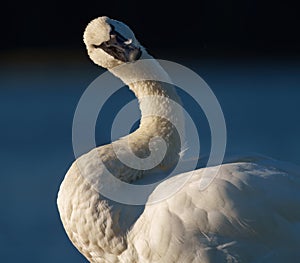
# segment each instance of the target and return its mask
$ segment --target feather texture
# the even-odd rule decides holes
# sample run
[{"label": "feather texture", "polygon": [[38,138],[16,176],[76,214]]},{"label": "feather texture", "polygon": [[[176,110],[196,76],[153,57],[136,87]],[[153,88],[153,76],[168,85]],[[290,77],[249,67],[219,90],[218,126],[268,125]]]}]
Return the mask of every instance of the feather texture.
[{"label": "feather texture", "polygon": [[[124,36],[130,37],[130,43],[139,45],[130,29],[123,24],[103,16],[91,22],[85,31],[84,38],[91,59],[96,63],[107,68],[126,83],[139,99],[142,116],[140,128],[133,133],[114,142],[118,150],[118,157],[111,144],[98,147],[80,157],[72,164],[61,185],[57,200],[60,216],[67,234],[78,250],[92,263],[173,263],[177,262],[188,263],[234,263],[238,262],[253,263],[263,262],[268,263],[294,262],[300,255],[300,170],[296,166],[260,156],[250,156],[233,158],[219,167],[214,166],[202,168],[192,171],[185,171],[160,183],[152,192],[146,205],[133,206],[119,203],[104,197],[101,193],[106,168],[117,178],[127,183],[144,184],[166,177],[165,172],[161,168],[171,168],[183,155],[175,128],[171,121],[172,117],[179,125],[183,124],[181,112],[174,112],[169,99],[181,103],[174,89],[162,83],[149,80],[136,81],[141,75],[145,76],[160,74],[165,74],[159,64],[154,62],[150,68],[141,68],[121,71],[114,68],[122,63],[102,50],[98,50],[94,47],[109,39],[110,25],[114,25]],[[131,168],[120,161],[119,157],[125,157],[129,153],[124,149],[129,145],[136,157],[145,158],[150,154],[149,143],[155,135],[163,139],[169,148],[161,164],[150,170]],[[217,176],[206,189],[200,190],[199,182],[205,170],[205,175]],[[161,199],[161,194],[173,187],[179,190],[167,198]],[[159,95],[159,100],[150,102],[144,99],[148,95]],[[106,185],[111,191],[115,190],[113,181],[109,181]],[[143,59],[150,57],[141,45]],[[155,203],[151,200],[162,200]],[[135,193],[128,193],[134,197]]]}]

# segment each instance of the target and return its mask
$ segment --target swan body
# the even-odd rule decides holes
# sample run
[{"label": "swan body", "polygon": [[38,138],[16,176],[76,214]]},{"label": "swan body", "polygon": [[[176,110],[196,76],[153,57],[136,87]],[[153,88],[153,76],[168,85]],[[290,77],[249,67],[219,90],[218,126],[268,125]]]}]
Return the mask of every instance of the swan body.
[{"label": "swan body", "polygon": [[[125,182],[143,183],[155,176],[163,174],[173,167],[180,157],[181,150],[176,131],[170,120],[175,121],[178,126],[183,125],[181,112],[174,112],[169,99],[181,103],[173,88],[150,80],[141,81],[133,83],[129,80],[133,75],[148,74],[165,74],[161,67],[153,61],[152,67],[133,70],[116,70],[116,67],[125,63],[134,64],[140,58],[152,58],[138,42],[132,32],[126,25],[106,17],[100,17],[90,23],[85,31],[84,39],[89,55],[94,62],[106,68],[124,81],[135,94],[139,100],[142,115],[140,127],[134,133],[115,141],[120,150],[128,142],[135,155],[145,159],[149,154],[149,143],[154,135],[164,139],[168,147],[166,154],[161,163],[148,171],[130,168],[119,161],[111,144],[98,147],[80,157],[72,164],[61,185],[57,201],[61,219],[67,234],[74,245],[91,262],[96,263],[103,262],[107,263],[122,262],[163,263],[180,262],[184,263],[249,262],[294,262],[300,255],[300,172],[296,166],[260,156],[256,157],[237,158],[219,166],[208,167],[181,173],[165,180],[157,186],[149,196],[149,204],[137,206],[122,204],[106,198],[98,191],[101,186],[103,164],[119,179]],[[213,182],[205,190],[200,190],[199,183],[204,171],[208,174],[217,175]],[[180,184],[185,182],[176,193],[158,202],[150,202],[159,199],[159,195],[167,188]],[[110,51],[112,36],[115,30],[123,36],[116,36],[124,42],[116,55],[115,45]],[[156,94],[161,98],[149,115],[149,109],[157,102],[144,100],[144,96]],[[126,151],[121,150],[120,154],[127,155]],[[92,180],[87,180],[85,174],[89,175]],[[160,118],[161,114],[171,119]],[[98,157],[103,161],[99,165]]]}]

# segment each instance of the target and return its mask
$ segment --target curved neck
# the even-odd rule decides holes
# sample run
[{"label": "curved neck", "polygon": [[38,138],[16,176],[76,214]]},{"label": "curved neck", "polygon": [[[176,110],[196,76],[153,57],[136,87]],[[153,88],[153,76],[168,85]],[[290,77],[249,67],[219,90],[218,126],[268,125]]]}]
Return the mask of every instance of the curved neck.
[{"label": "curved neck", "polygon": [[164,159],[160,165],[161,168],[166,169],[172,168],[174,164],[178,161],[181,144],[179,136],[183,131],[184,124],[180,98],[179,98],[173,85],[168,75],[158,62],[143,49],[143,55],[139,61],[122,65],[108,70],[122,80],[136,96],[138,100],[141,113],[140,127],[133,133],[128,136],[133,143],[138,139],[135,149],[135,153],[143,152],[147,152],[149,141],[154,137],[159,137],[164,140],[168,148],[167,152]]}]

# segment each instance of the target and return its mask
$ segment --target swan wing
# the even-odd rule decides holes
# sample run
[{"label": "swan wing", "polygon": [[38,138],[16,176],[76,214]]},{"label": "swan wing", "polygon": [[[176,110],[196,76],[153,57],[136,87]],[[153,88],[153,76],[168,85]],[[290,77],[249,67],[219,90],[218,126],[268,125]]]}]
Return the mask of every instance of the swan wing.
[{"label": "swan wing", "polygon": [[[132,247],[128,251],[133,251],[140,262],[272,262],[295,262],[295,257],[300,255],[300,170],[296,166],[266,158],[257,158],[255,163],[253,158],[241,158],[238,162],[224,164],[220,167],[209,167],[190,172],[184,173],[169,179],[160,184],[150,196],[149,200],[159,199],[161,192],[178,182],[185,182],[181,189],[167,199],[151,204],[147,204],[143,213],[128,234],[128,244]],[[209,187],[203,190],[199,189],[199,182],[204,171],[213,176],[217,169],[218,174]]]}]

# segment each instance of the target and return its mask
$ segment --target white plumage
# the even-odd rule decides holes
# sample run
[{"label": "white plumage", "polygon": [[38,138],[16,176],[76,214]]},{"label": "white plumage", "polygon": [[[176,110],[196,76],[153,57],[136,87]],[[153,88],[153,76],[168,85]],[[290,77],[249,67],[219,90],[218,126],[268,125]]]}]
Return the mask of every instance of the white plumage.
[{"label": "white plumage", "polygon": [[[157,196],[165,189],[188,178],[187,183],[176,193],[163,201],[143,206],[133,206],[121,204],[108,199],[99,194],[97,187],[101,187],[101,174],[102,168],[97,158],[102,158],[103,163],[115,176],[123,181],[141,183],[156,175],[160,169],[165,170],[171,168],[180,156],[180,146],[175,129],[168,121],[157,116],[143,115],[151,105],[142,99],[146,95],[158,95],[165,98],[157,112],[165,111],[167,115],[173,112],[169,99],[180,102],[174,89],[154,81],[142,81],[130,84],[129,79],[140,74],[165,74],[157,63],[153,63],[151,68],[143,68],[133,72],[116,70],[115,66],[125,64],[122,60],[98,47],[101,43],[109,41],[112,28],[124,37],[124,44],[140,48],[142,59],[150,57],[135,38],[133,33],[126,25],[103,16],[92,21],[85,30],[84,39],[89,55],[94,62],[107,68],[126,83],[139,99],[142,115],[141,124],[138,130],[115,143],[121,147],[128,141],[135,154],[142,158],[149,155],[148,141],[154,136],[159,136],[164,139],[168,147],[166,156],[158,167],[147,172],[131,169],[118,160],[111,145],[101,146],[77,159],[70,168],[61,185],[58,197],[58,206],[62,222],[69,237],[78,250],[91,262],[116,262],[169,263],[174,262],[193,263],[245,262],[250,263],[266,262],[270,263],[283,262],[297,262],[300,255],[300,172],[296,166],[263,157],[238,158],[221,166],[213,183],[204,190],[199,191],[199,181],[204,170],[213,175],[218,167],[209,167],[190,172],[180,174],[162,182],[150,195],[149,200],[158,200]],[[124,59],[128,58],[133,64],[139,56],[130,49]],[[176,117],[180,126],[182,115],[177,111]],[[89,181],[84,174],[87,174],[93,178]]]}]

